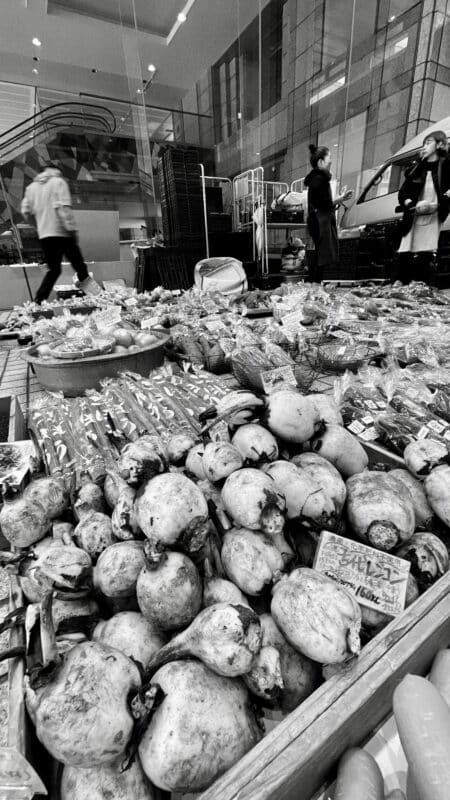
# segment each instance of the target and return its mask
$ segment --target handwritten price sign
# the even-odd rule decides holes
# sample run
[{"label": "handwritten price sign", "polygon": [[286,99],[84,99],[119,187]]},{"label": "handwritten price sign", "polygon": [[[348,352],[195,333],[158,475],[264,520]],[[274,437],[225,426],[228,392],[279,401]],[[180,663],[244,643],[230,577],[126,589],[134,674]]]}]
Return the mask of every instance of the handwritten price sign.
[{"label": "handwritten price sign", "polygon": [[404,610],[408,577],[410,568],[409,562],[392,555],[323,530],[320,537],[314,564],[314,568],[334,580],[352,593],[360,604],[395,617]]}]

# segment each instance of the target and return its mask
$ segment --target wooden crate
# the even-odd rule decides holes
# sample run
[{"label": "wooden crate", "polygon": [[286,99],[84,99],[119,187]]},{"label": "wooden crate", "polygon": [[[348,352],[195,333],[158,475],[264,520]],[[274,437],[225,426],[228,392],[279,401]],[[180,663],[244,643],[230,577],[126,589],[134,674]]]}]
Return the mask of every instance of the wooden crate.
[{"label": "wooden crate", "polygon": [[[349,747],[363,744],[392,711],[392,691],[407,672],[426,673],[438,648],[450,646],[450,572],[440,580],[365,646],[360,657],[322,685],[303,703],[270,731],[258,745],[203,793],[183,796],[156,791],[157,800],[289,800],[312,800],[323,786],[332,782],[339,757]],[[42,757],[24,707],[23,688],[24,666],[21,658],[10,661],[8,744],[24,754],[48,784],[50,800],[60,800],[56,779],[58,769],[55,763]],[[371,463],[383,462],[394,467],[402,466],[404,461],[373,443],[364,443]],[[11,580],[10,610],[21,605],[24,597],[14,576]],[[23,643],[23,629],[15,628],[11,635],[11,646]]]},{"label": "wooden crate", "polygon": [[360,657],[351,665],[325,683],[273,730],[253,749],[209,789],[198,796],[197,800],[310,800],[323,784],[331,780],[338,760],[346,749],[364,743],[392,710],[392,693],[399,681],[409,672],[426,674],[437,650],[450,644],[450,574],[447,574],[390,624],[364,648]]}]

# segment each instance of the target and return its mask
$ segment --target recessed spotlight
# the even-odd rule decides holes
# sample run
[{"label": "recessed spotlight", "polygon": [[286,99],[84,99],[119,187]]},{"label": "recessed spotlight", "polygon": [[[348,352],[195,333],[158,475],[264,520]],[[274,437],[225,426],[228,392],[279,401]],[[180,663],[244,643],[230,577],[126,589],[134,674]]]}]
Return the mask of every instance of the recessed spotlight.
[{"label": "recessed spotlight", "polygon": [[32,40],[32,44],[37,47],[40,47],[42,43],[41,42],[38,37],[34,37]]},{"label": "recessed spotlight", "polygon": [[242,115],[240,111],[238,112],[237,113],[237,118],[240,120],[242,117]]},{"label": "recessed spotlight", "polygon": [[138,88],[136,91],[137,94],[142,94],[142,89]]},{"label": "recessed spotlight", "polygon": [[389,22],[393,22],[396,18],[396,15],[391,15],[389,18]]},{"label": "recessed spotlight", "polygon": [[147,70],[152,73],[156,72],[156,66],[154,64],[150,63],[151,64],[148,64]]},{"label": "recessed spotlight", "polygon": [[260,154],[260,152],[258,151],[254,153],[256,154],[255,155],[259,156]]},{"label": "recessed spotlight", "polygon": [[187,18],[185,14],[182,12],[180,12],[177,16],[177,18],[178,22],[183,23],[185,22]]},{"label": "recessed spotlight", "polygon": [[120,117],[120,121],[123,122],[125,121],[125,117]]},{"label": "recessed spotlight", "polygon": [[32,71],[32,73],[36,75],[39,74],[39,70],[37,68],[33,68]]}]

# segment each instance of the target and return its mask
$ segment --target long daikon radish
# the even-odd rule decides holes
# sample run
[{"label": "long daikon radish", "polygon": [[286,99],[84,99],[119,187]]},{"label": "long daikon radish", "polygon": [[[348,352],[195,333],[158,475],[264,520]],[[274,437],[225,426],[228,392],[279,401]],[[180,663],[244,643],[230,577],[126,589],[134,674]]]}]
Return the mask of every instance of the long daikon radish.
[{"label": "long daikon radish", "polygon": [[384,800],[384,786],[382,774],[374,758],[367,752],[359,748],[352,748],[345,752],[339,763],[337,779],[334,794],[334,800]]},{"label": "long daikon radish", "polygon": [[[450,650],[444,649],[439,651],[435,657],[430,674],[430,681],[438,690],[444,700],[450,708]],[[419,793],[415,784],[411,769],[409,769],[407,779],[407,796],[408,800],[421,800]]]},{"label": "long daikon radish", "polygon": [[414,779],[412,775],[411,769],[408,769],[407,776],[407,787],[406,785],[407,800],[422,800],[418,792]]},{"label": "long daikon radish", "polygon": [[441,649],[437,654],[434,659],[430,674],[430,681],[437,689],[449,707],[450,709],[450,649]]},{"label": "long daikon radish", "polygon": [[407,675],[393,693],[393,707],[400,738],[408,763],[411,775],[421,800],[448,800],[450,787],[450,710],[436,688],[424,678],[413,675]]}]

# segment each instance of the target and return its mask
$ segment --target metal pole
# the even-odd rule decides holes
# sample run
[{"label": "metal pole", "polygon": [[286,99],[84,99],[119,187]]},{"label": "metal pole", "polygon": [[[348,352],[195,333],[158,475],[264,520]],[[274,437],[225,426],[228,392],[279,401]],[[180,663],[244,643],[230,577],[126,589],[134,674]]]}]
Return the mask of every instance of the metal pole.
[{"label": "metal pole", "polygon": [[206,254],[206,258],[210,258],[209,251],[209,245],[208,222],[207,213],[206,192],[205,179],[204,164],[200,163],[201,182],[202,188],[203,212],[204,216],[205,234]]},{"label": "metal pole", "polygon": [[24,264],[22,244],[19,230],[18,229],[14,222],[12,210],[9,201],[8,196],[0,168],[0,184],[4,197],[6,205],[18,251],[21,264],[30,298],[30,300],[33,300],[33,296]]}]

